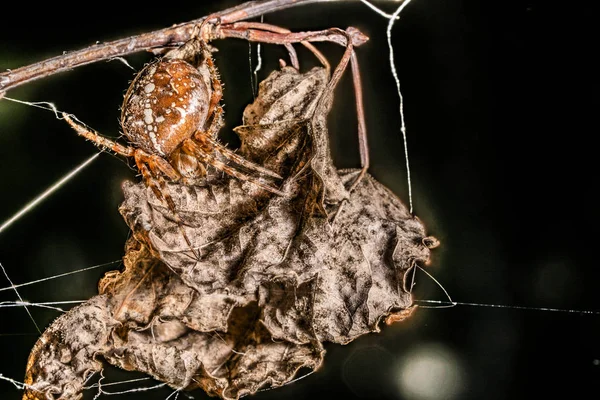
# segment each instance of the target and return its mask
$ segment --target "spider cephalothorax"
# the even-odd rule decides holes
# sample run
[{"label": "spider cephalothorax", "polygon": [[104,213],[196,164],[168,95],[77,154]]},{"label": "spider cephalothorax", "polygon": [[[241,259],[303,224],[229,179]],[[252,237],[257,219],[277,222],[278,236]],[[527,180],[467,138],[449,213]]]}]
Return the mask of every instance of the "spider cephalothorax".
[{"label": "spider cephalothorax", "polygon": [[163,175],[174,181],[182,180],[187,183],[194,183],[206,174],[205,165],[210,165],[219,170],[242,180],[248,181],[270,192],[281,194],[279,190],[254,175],[260,174],[278,178],[278,175],[247,160],[217,142],[216,136],[222,125],[223,110],[219,103],[222,96],[222,87],[208,47],[200,38],[195,37],[178,48],[171,51],[164,57],[148,64],[137,74],[126,93],[122,107],[121,122],[123,132],[130,145],[124,146],[103,137],[74,122],[69,116],[64,116],[79,134],[122,155],[134,157],[137,166],[148,185],[158,197],[169,201],[169,196],[160,189],[164,184]]}]

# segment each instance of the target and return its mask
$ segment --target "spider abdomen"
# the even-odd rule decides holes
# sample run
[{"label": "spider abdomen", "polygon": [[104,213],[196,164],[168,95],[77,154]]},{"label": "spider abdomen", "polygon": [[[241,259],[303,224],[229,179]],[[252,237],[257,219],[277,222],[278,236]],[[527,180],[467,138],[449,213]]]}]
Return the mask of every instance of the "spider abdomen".
[{"label": "spider abdomen", "polygon": [[141,70],[130,86],[125,96],[122,108],[121,123],[124,133],[131,143],[149,153],[168,157],[185,140],[191,137],[199,129],[203,129],[207,119],[211,92],[205,80],[199,70],[184,60],[178,59],[164,59],[148,65]]}]

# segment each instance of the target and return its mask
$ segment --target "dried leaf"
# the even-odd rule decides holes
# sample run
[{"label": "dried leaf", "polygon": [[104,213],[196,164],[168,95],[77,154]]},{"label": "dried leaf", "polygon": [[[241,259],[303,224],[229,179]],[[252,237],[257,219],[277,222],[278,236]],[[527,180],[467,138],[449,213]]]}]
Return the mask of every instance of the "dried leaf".
[{"label": "dried leaf", "polygon": [[427,237],[423,226],[392,193],[367,174],[350,194],[347,190],[355,180],[358,170],[336,170],[330,158],[326,122],[332,98],[327,71],[318,67],[304,74],[287,66],[262,82],[257,100],[244,111],[244,125],[235,129],[242,140],[241,155],[286,177],[281,185],[287,196],[275,196],[251,184],[212,172],[203,187],[170,183],[167,188],[176,205],[175,215],[142,184],[124,184],[125,200],[120,209],[134,236],[127,242],[124,271],[108,273],[100,283],[100,295],[57,319],[36,344],[28,365],[26,399],[42,399],[42,393],[63,399],[77,399],[88,374],[101,368],[97,356],[124,369],[142,371],[175,388],[188,389],[199,387],[211,395],[236,399],[266,386],[279,386],[289,382],[300,368],[317,369],[324,358],[323,342],[347,343],[366,333],[379,331],[382,320],[393,322],[409,316],[413,299],[403,284],[407,271],[417,263],[426,263],[437,240]]}]

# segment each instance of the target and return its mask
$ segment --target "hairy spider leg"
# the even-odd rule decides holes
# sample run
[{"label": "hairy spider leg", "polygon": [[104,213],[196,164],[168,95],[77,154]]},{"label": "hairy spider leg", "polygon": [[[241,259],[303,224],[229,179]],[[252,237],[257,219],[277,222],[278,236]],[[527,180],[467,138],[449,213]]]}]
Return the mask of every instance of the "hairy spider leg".
[{"label": "hairy spider leg", "polygon": [[[147,187],[149,187],[160,201],[165,201],[169,207],[173,212],[175,209],[175,204],[166,187],[166,184],[164,179],[159,172],[164,172],[161,168],[160,164],[156,162],[157,158],[164,162],[164,160],[159,157],[151,155],[147,155],[140,151],[136,151],[134,157],[136,165],[142,176]],[[171,176],[167,175],[172,180],[177,181],[180,176],[169,164],[170,169],[175,174]]]},{"label": "hairy spider leg", "polygon": [[100,135],[96,132],[76,122],[67,114],[63,113],[63,117],[76,132],[79,135],[89,140],[102,149],[109,149],[120,155],[128,157],[133,157],[137,167],[143,177],[145,185],[152,190],[156,197],[161,201],[165,202],[170,211],[195,259],[199,261],[199,255],[195,252],[191,242],[183,227],[183,223],[176,211],[176,206],[169,192],[161,172],[172,180],[177,182],[182,176],[165,160],[157,155],[149,154],[140,149],[136,149],[128,146],[124,146],[107,138]]},{"label": "hairy spider leg", "polygon": [[134,148],[129,146],[125,146],[112,140],[100,135],[90,128],[88,128],[79,123],[74,121],[68,114],[64,113],[62,115],[65,120],[79,135],[89,140],[102,149],[107,149],[126,157],[134,157],[137,167],[142,162],[148,164],[158,174],[158,170],[174,181],[177,181],[182,177],[168,162],[158,155],[148,153],[140,149]]},{"label": "hairy spider leg", "polygon": [[[211,77],[212,91],[208,109],[208,115],[212,116],[212,120],[209,125],[212,126],[215,119],[220,119],[223,111],[221,107],[218,105],[223,96],[223,90],[218,71],[215,66],[211,51],[207,46],[205,42],[198,38],[199,39],[195,39],[200,41],[201,51]],[[218,115],[217,106],[220,110]]]},{"label": "hairy spider leg", "polygon": [[[160,171],[173,181],[178,181],[182,178],[181,174],[160,156],[147,153],[143,150],[121,145],[74,121],[67,114],[63,113],[63,117],[79,135],[91,141],[102,149],[109,149],[120,155],[128,157],[134,157],[135,162],[147,185],[161,201],[165,201],[178,222],[181,222],[175,211],[175,205],[161,176]],[[279,190],[266,184],[255,178],[236,170],[231,166],[219,160],[210,153],[215,149],[226,158],[235,162],[244,167],[273,177],[280,178],[276,173],[248,161],[219,143],[208,135],[197,131],[194,137],[197,142],[191,139],[185,140],[195,144],[181,147],[186,153],[195,155],[201,161],[212,165],[216,168],[236,178],[248,181],[272,193],[284,196],[285,194]],[[220,105],[215,112],[218,116],[209,129],[217,129],[221,119],[222,109]],[[150,169],[147,175],[143,175],[147,165]],[[158,186],[154,183],[153,179],[160,181]],[[186,236],[186,242],[190,242]]]},{"label": "hairy spider leg", "polygon": [[232,161],[237,164],[249,170],[255,171],[268,176],[278,179],[283,179],[280,175],[272,171],[250,161],[241,156],[228,148],[214,139],[207,137],[206,139],[207,143],[209,143],[220,153],[227,159]]},{"label": "hairy spider leg", "polygon": [[158,165],[153,163],[151,159],[145,159],[143,155],[136,154],[134,157],[137,166],[144,180],[145,185],[150,188],[158,199],[166,203],[173,218],[177,224],[180,231],[186,243],[193,255],[195,260],[200,261],[200,255],[195,252],[192,243],[183,227],[183,223],[176,210],[175,203],[169,192],[164,179],[159,173],[159,169]]},{"label": "hairy spider leg", "polygon": [[227,159],[232,161],[251,171],[255,171],[268,176],[278,179],[283,179],[280,175],[272,171],[254,163],[244,158],[220,143],[215,138],[217,133],[223,124],[222,114],[223,116],[223,109],[220,105],[215,110],[215,117],[211,123],[207,132],[197,131],[194,135],[194,139],[206,146],[206,142],[211,145]]},{"label": "hairy spider leg", "polygon": [[131,157],[135,154],[135,149],[118,143],[100,135],[94,131],[73,120],[70,115],[66,113],[62,113],[63,118],[77,133],[79,135],[92,142],[103,150],[108,149],[120,155],[127,157]]},{"label": "hairy spider leg", "polygon": [[219,170],[240,180],[249,182],[261,188],[262,189],[281,196],[286,196],[285,193],[264,183],[258,179],[254,177],[237,170],[231,166],[218,159],[212,154],[213,149],[207,142],[203,143],[193,139],[187,139],[181,144],[185,151],[193,153],[201,161],[214,167]]},{"label": "hairy spider leg", "polygon": [[163,158],[155,154],[149,154],[144,151],[140,149],[135,149],[134,157],[136,162],[136,165],[140,162],[147,164],[151,169],[155,176],[159,176],[159,172],[161,172],[175,182],[181,180],[181,174],[174,168]]}]

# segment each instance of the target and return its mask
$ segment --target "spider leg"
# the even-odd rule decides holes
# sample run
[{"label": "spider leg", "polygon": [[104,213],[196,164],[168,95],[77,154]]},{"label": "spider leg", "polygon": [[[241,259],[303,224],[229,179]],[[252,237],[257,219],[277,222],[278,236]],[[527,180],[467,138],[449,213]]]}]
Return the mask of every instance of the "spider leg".
[{"label": "spider leg", "polygon": [[153,154],[149,154],[144,151],[140,149],[135,149],[134,153],[134,157],[137,165],[139,166],[140,163],[144,163],[148,165],[154,175],[159,176],[159,172],[161,172],[168,177],[171,181],[179,181],[182,177],[180,173],[174,168],[165,159],[160,156]]},{"label": "spider leg", "polygon": [[217,140],[213,139],[219,131],[222,124],[222,118],[223,110],[221,106],[218,106],[215,110],[215,116],[207,132],[197,131],[194,135],[194,139],[199,142],[205,152],[208,153],[215,149],[226,158],[250,170],[258,172],[278,179],[282,179],[282,177],[276,173],[260,166],[247,160],[233,151],[220,144]]},{"label": "spider leg", "polygon": [[[219,78],[219,74],[214,63],[211,52],[206,43],[200,40],[201,46],[201,50],[211,78],[212,90],[210,101],[209,100],[208,115],[213,115],[213,120],[218,117],[216,113],[217,107],[223,95],[223,90],[222,85]],[[222,107],[221,112],[222,114]]]},{"label": "spider leg", "polygon": [[169,192],[164,179],[161,173],[168,177],[174,181],[181,179],[181,175],[164,159],[160,156],[149,154],[140,149],[124,146],[111,140],[101,136],[94,131],[76,122],[67,114],[63,112],[63,117],[79,135],[93,142],[98,146],[104,149],[109,149],[118,154],[128,157],[133,157],[137,167],[143,177],[145,185],[150,188],[158,199],[166,203],[183,236],[195,259],[199,260],[199,257],[193,249],[192,244],[183,228],[182,222],[176,211],[175,203]]},{"label": "spider leg", "polygon": [[132,157],[136,151],[134,148],[122,145],[110,139],[103,137],[93,130],[73,120],[68,113],[62,113],[62,116],[67,123],[77,132],[77,134],[93,142],[94,144],[102,149],[108,149],[120,155],[128,157]]},{"label": "spider leg", "polygon": [[361,162],[361,170],[355,179],[354,183],[350,186],[349,190],[351,193],[358,183],[359,183],[366,173],[370,165],[369,149],[368,145],[366,124],[365,119],[363,101],[362,86],[359,67],[356,53],[352,50],[351,61],[351,67],[355,94],[358,125],[359,151]]},{"label": "spider leg", "polygon": [[213,117],[211,122],[204,135],[212,138],[216,137],[218,133],[224,124],[223,117],[223,106],[217,106],[213,112]]},{"label": "spider leg", "polygon": [[76,132],[79,135],[91,141],[99,147],[103,149],[108,149],[120,155],[128,157],[134,157],[138,168],[144,163],[149,164],[157,176],[157,169],[174,181],[177,181],[182,177],[167,161],[160,156],[146,153],[142,150],[122,145],[100,135],[96,132],[76,122],[67,114],[63,112],[63,117]]},{"label": "spider leg", "polygon": [[144,157],[137,154],[134,157],[137,167],[141,174],[146,186],[151,189],[157,198],[161,201],[165,201],[171,210],[175,210],[175,204],[171,196],[167,194],[165,195],[163,190],[165,185],[163,180],[162,182],[155,170],[156,168],[151,162],[147,162]]},{"label": "spider leg", "polygon": [[346,30],[334,28],[318,31],[294,32],[268,24],[258,23],[239,22],[230,24],[222,25],[216,27],[215,38],[233,38],[244,39],[249,41],[284,45],[292,43],[313,42],[332,42],[340,45],[344,47],[353,46],[359,46],[367,42],[369,38],[355,28],[350,27]]},{"label": "spider leg", "polygon": [[[292,31],[278,26],[260,22],[240,22],[235,24],[236,28],[234,29],[254,29],[259,31],[263,31],[281,34],[288,34]],[[306,41],[300,41],[300,43],[313,53],[328,71],[330,70],[330,64],[324,55],[310,43]],[[299,70],[299,62],[295,51],[291,43],[281,43],[288,51],[293,67]]]},{"label": "spider leg", "polygon": [[352,36],[354,29],[348,33],[348,38],[346,48],[340,61],[336,67],[328,84],[328,89],[332,92],[339,81],[349,62],[350,62],[354,88],[357,116],[359,147],[359,151],[361,162],[361,170],[354,180],[354,182],[350,185],[349,192],[352,192],[365,175],[369,167],[370,163],[366,125],[365,121],[361,77],[358,62],[354,48]]},{"label": "spider leg", "polygon": [[201,161],[212,166],[221,171],[242,181],[247,181],[261,188],[262,189],[281,196],[286,196],[286,194],[278,189],[275,188],[250,175],[246,174],[219,160],[213,155],[207,152],[198,144],[191,139],[187,139],[182,145],[187,151],[191,151]]},{"label": "spider leg", "polygon": [[245,158],[239,155],[233,151],[229,149],[212,138],[209,137],[205,139],[213,146],[213,148],[217,151],[223,155],[224,157],[249,170],[258,172],[265,175],[279,179],[283,179],[280,175],[272,171],[245,159]]},{"label": "spider leg", "polygon": [[[176,210],[175,202],[170,194],[165,180],[159,172],[164,172],[159,164],[156,163],[157,156],[148,155],[140,150],[136,150],[134,157],[136,164],[144,180],[145,185],[150,188],[158,199],[166,203],[173,218],[177,224],[187,245],[194,256],[194,259],[200,261],[200,256],[194,250],[192,243],[183,227],[183,223]],[[163,161],[164,160],[159,157],[157,158]]]}]

